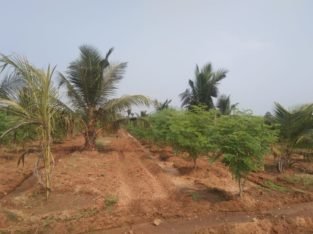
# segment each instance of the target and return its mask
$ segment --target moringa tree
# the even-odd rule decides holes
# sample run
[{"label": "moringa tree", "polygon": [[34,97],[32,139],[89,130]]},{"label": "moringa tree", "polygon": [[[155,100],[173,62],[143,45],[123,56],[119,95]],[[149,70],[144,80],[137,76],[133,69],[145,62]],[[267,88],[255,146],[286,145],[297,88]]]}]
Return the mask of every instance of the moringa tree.
[{"label": "moringa tree", "polygon": [[97,123],[104,121],[112,121],[116,113],[131,107],[133,105],[149,105],[150,101],[148,98],[142,95],[128,95],[117,98],[111,98],[117,88],[118,82],[122,79],[126,67],[126,63],[122,63],[114,65],[109,64],[108,59],[113,50],[112,47],[107,53],[105,57],[101,56],[100,52],[91,46],[84,45],[80,47],[80,57],[68,65],[67,76],[60,74],[60,86],[65,85],[67,89],[67,93],[73,108],[80,115],[85,127],[84,135],[85,139],[85,149],[94,149],[97,135]]},{"label": "moringa tree", "polygon": [[[40,153],[37,160],[35,174],[46,190],[46,196],[48,197],[51,190],[51,173],[54,163],[54,159],[51,152],[52,134],[54,127],[55,114],[62,110],[63,106],[57,98],[57,90],[53,87],[52,80],[54,69],[50,69],[50,66],[46,71],[33,67],[26,59],[19,57],[14,57],[12,58],[1,54],[0,61],[0,67],[2,72],[7,69],[8,75],[5,76],[0,85],[0,109],[4,110],[12,119],[13,125],[1,134],[1,138],[7,134],[15,131],[23,127],[30,126],[34,126],[40,140]],[[42,162],[44,167],[43,176],[39,168]]]},{"label": "moringa tree", "polygon": [[218,95],[218,83],[226,77],[227,71],[223,69],[220,69],[215,72],[213,71],[212,64],[208,63],[200,70],[198,66],[196,66],[195,73],[195,80],[189,80],[189,84],[190,88],[185,90],[180,96],[182,103],[182,107],[190,108],[193,104],[199,106],[199,105],[204,106],[208,109],[214,108],[213,98],[216,98]]},{"label": "moringa tree", "polygon": [[226,115],[219,117],[215,125],[215,131],[212,135],[212,139],[218,146],[218,147],[223,154],[223,162],[230,170],[236,180],[237,180],[239,189],[239,195],[242,196],[245,182],[247,177],[251,172],[259,169],[263,164],[264,155],[269,151],[270,147],[276,140],[275,132],[270,129],[269,126],[265,125],[262,118],[254,116],[244,115]]}]

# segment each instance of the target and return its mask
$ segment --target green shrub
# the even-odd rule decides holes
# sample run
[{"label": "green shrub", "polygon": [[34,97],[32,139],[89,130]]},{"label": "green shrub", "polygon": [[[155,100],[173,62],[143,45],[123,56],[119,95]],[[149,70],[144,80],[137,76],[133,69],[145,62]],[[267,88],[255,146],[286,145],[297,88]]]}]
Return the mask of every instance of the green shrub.
[{"label": "green shrub", "polygon": [[292,175],[285,177],[286,180],[291,183],[300,185],[305,187],[312,188],[313,186],[313,175],[307,174],[302,174],[300,175]]},{"label": "green shrub", "polygon": [[112,209],[112,207],[116,205],[118,202],[118,197],[114,195],[109,195],[105,198],[104,202],[105,208],[108,209]]},{"label": "green shrub", "polygon": [[215,127],[215,133],[213,137],[219,148],[224,154],[223,162],[228,167],[235,178],[238,182],[240,194],[242,196],[245,178],[250,172],[258,170],[263,164],[263,157],[270,149],[270,145],[276,140],[275,133],[264,124],[262,118],[248,115],[241,115],[237,116],[223,116],[219,118]]},{"label": "green shrub", "polygon": [[[0,138],[0,144],[10,145],[13,144],[20,144],[28,142],[34,140],[38,139],[38,134],[35,126],[22,126],[22,127],[8,134],[2,138]],[[10,115],[3,111],[0,111],[0,136],[7,130],[9,129],[18,121],[16,117]]]},{"label": "green shrub", "polygon": [[210,151],[214,151],[216,149],[216,145],[210,140],[211,136],[214,132],[214,123],[215,113],[214,111],[210,112],[204,110],[198,107],[194,107],[191,111],[178,111],[171,109],[160,111],[148,117],[149,127],[143,127],[131,125],[128,130],[137,137],[143,139],[147,140],[160,145],[169,145],[173,146],[175,151],[180,151],[187,152],[194,163],[195,168],[197,158],[202,154],[206,154]]},{"label": "green shrub", "polygon": [[131,125],[128,130],[137,137],[163,146],[168,145],[173,146],[175,150],[187,152],[194,162],[194,166],[196,166],[196,161],[199,155],[208,155],[209,152],[220,156],[224,154],[223,162],[229,168],[239,185],[240,195],[242,194],[244,181],[247,175],[252,171],[258,170],[263,164],[263,157],[270,148],[270,146],[276,139],[276,132],[272,130],[264,124],[263,118],[245,114],[241,114],[229,116],[218,116],[215,110],[206,111],[199,107],[194,107],[189,111],[166,110],[158,112],[148,117],[149,127]]},{"label": "green shrub", "polygon": [[102,140],[97,139],[95,145],[96,145],[96,149],[99,151],[103,151],[105,149],[105,145]]},{"label": "green shrub", "polygon": [[192,200],[194,201],[198,201],[202,199],[203,198],[202,195],[197,192],[192,192],[194,193],[191,193]]}]

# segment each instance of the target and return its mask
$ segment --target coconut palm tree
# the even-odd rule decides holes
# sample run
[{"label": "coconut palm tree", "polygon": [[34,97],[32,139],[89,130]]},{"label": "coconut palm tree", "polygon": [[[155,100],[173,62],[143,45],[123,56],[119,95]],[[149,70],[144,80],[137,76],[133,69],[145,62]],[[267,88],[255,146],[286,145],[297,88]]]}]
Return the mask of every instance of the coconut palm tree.
[{"label": "coconut palm tree", "polygon": [[156,111],[161,111],[169,108],[169,104],[170,104],[172,100],[171,99],[167,99],[163,102],[159,102],[158,100],[154,100],[154,106]]},{"label": "coconut palm tree", "polygon": [[[0,85],[0,109],[4,110],[7,114],[13,118],[14,122],[12,127],[3,132],[1,138],[8,134],[26,126],[33,126],[36,128],[41,143],[40,146],[41,148],[36,165],[37,170],[35,171],[40,183],[46,188],[46,195],[48,199],[51,188],[51,173],[54,162],[53,156],[51,152],[52,136],[52,132],[54,128],[54,120],[55,114],[63,108],[57,97],[57,89],[53,87],[52,80],[54,69],[50,69],[50,67],[45,71],[34,67],[24,58],[18,57],[16,56],[12,58],[1,54],[0,61],[0,65],[1,71],[7,70],[9,75],[5,76]],[[44,169],[43,176],[38,168],[40,167],[41,163],[43,163]]]},{"label": "coconut palm tree", "polygon": [[274,117],[271,112],[269,112],[269,111],[265,113],[264,118],[264,123],[271,126],[272,125],[276,122],[275,121]]},{"label": "coconut palm tree", "polygon": [[193,105],[201,105],[206,106],[207,109],[211,109],[214,108],[213,98],[216,98],[218,95],[218,83],[226,77],[227,71],[223,69],[220,69],[213,73],[212,63],[208,63],[200,70],[197,64],[195,71],[195,80],[189,80],[189,84],[190,88],[186,89],[180,96],[182,103],[182,107],[186,107],[189,108]]},{"label": "coconut palm tree", "polygon": [[217,104],[218,105],[216,105],[219,110],[220,111],[222,115],[230,115],[236,108],[238,104],[239,103],[231,104],[230,97],[231,96],[222,95],[218,97]]},{"label": "coconut palm tree", "polygon": [[303,149],[308,148],[312,149],[313,145],[313,104],[305,105],[299,107],[293,110],[289,111],[282,106],[278,103],[275,103],[274,115],[274,119],[279,126],[279,145],[273,147],[273,152],[278,158],[278,162],[277,166],[279,171],[282,172],[284,168],[284,164],[290,164],[291,159],[290,157],[296,149]]},{"label": "coconut palm tree", "polygon": [[108,59],[114,48],[111,48],[103,58],[98,50],[88,45],[84,45],[80,47],[80,54],[79,58],[72,62],[69,66],[65,75],[60,74],[60,86],[65,85],[67,89],[67,94],[70,99],[72,108],[80,115],[85,127],[84,135],[85,139],[85,149],[94,149],[97,135],[97,124],[102,121],[112,121],[116,113],[131,107],[133,105],[149,105],[150,101],[148,98],[142,95],[128,95],[117,98],[111,98],[117,88],[117,85],[122,78],[126,67],[126,63],[115,64],[113,65],[109,63]]},{"label": "coconut palm tree", "polygon": [[309,136],[309,135],[313,129],[313,104],[303,105],[293,110],[289,111],[282,106],[278,103],[275,103],[274,117],[276,121],[280,127],[280,141],[285,142],[292,146],[298,145],[304,141],[305,136]]}]

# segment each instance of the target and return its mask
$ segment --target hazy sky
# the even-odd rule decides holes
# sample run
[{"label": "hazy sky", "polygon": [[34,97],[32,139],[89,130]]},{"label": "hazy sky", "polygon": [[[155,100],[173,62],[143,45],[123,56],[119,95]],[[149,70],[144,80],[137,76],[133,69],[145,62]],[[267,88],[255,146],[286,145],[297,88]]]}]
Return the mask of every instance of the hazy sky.
[{"label": "hazy sky", "polygon": [[0,0],[0,20],[1,24],[0,37],[0,52],[6,54],[16,53],[27,56],[32,63],[43,68],[49,64],[56,65],[58,70],[63,72],[69,63],[79,55],[78,47],[83,44],[93,45],[105,54],[110,47],[114,47],[115,51],[111,56],[111,61],[120,62],[128,61],[128,68],[118,94],[144,94],[162,101],[168,98],[173,100],[174,106],[180,106],[179,94],[187,88],[187,80],[193,78],[195,64],[200,66],[211,61],[215,69],[222,68],[229,70],[227,77],[220,85],[220,93],[230,94],[233,102],[239,102],[240,108],[251,108],[257,115],[273,109],[273,102],[277,101],[286,106],[292,106],[313,101],[312,89],[313,85],[313,0],[248,0],[244,1],[236,0],[125,0],[102,1],[98,0],[19,0]]}]

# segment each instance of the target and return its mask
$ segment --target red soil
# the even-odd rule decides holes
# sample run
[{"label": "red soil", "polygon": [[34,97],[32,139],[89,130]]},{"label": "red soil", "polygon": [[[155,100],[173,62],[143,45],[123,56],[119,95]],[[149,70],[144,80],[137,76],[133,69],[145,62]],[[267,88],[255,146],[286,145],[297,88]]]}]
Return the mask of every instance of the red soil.
[{"label": "red soil", "polygon": [[[170,148],[161,149],[155,146],[143,145],[122,130],[117,135],[101,138],[106,147],[100,151],[79,151],[84,139],[79,137],[66,141],[62,144],[54,145],[53,152],[56,158],[56,165],[53,172],[53,190],[47,202],[44,193],[31,173],[35,160],[35,154],[29,156],[26,160],[24,168],[16,168],[17,154],[0,153],[0,233],[10,233],[16,231],[27,233],[152,233],[312,233],[313,227],[313,196],[311,188],[288,183],[284,180],[284,176],[272,171],[254,173],[246,185],[244,198],[237,197],[237,185],[228,171],[219,161],[211,165],[206,158],[199,159],[197,169],[191,171],[192,163],[181,157],[175,156]],[[267,180],[283,185],[284,191],[277,191],[261,186]],[[159,154],[167,154],[168,160],[162,162],[159,158]],[[161,220],[161,224],[157,226],[152,225],[152,221],[157,218]],[[294,171],[288,171],[287,175],[296,173]]]}]

